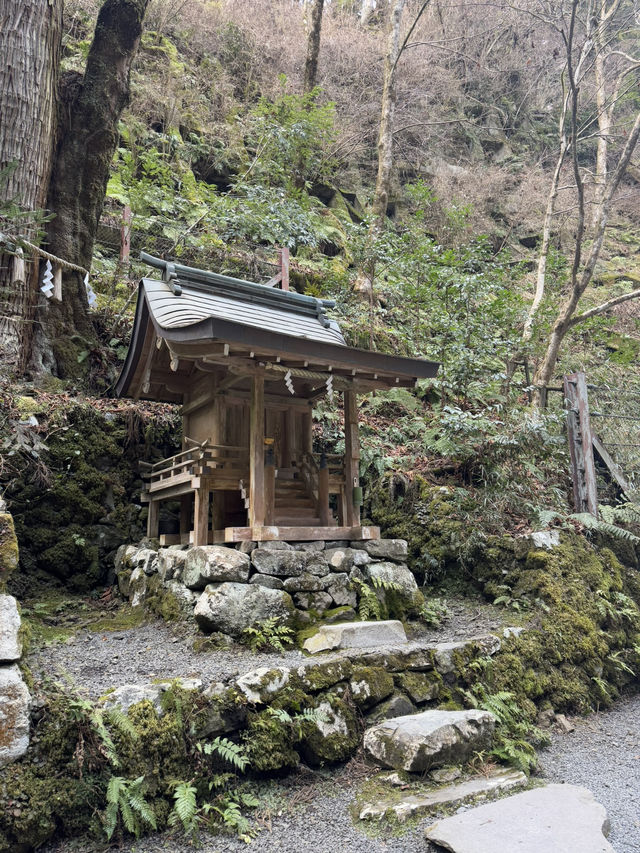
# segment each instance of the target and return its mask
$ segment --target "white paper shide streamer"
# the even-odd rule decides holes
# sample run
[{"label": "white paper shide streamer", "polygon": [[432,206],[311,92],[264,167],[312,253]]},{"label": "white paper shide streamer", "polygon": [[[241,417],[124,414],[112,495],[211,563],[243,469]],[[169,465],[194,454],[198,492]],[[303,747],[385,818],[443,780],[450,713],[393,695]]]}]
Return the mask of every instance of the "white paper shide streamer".
[{"label": "white paper shide streamer", "polygon": [[89,272],[85,276],[84,281],[89,307],[92,308],[96,305],[97,301],[96,295],[89,281]]},{"label": "white paper shide streamer", "polygon": [[329,375],[326,381],[326,390],[328,398],[332,403],[333,399],[333,395],[334,391],[333,386],[333,375]]},{"label": "white paper shide streamer", "polygon": [[284,382],[291,395],[295,394],[293,383],[290,370],[288,370],[284,377]]},{"label": "white paper shide streamer", "polygon": [[53,274],[51,261],[47,259],[45,267],[45,271],[43,277],[43,283],[40,289],[48,299],[52,296],[54,288],[53,283]]}]

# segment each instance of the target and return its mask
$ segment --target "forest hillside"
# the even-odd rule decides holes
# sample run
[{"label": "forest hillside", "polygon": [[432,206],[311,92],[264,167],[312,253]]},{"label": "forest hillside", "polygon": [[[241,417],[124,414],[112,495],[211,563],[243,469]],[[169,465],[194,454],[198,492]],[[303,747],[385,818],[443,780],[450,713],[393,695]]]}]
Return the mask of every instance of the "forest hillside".
[{"label": "forest hillside", "polygon": [[[444,4],[439,0],[56,0],[5,1],[7,27],[0,27],[11,61],[0,75],[0,591],[22,602],[23,679],[33,694],[30,752],[0,776],[0,851],[36,849],[58,835],[92,833],[112,840],[168,827],[194,840],[204,827],[252,838],[247,812],[270,800],[265,776],[346,761],[360,752],[363,727],[399,707],[494,713],[498,735],[469,765],[476,775],[502,761],[529,775],[554,717],[606,708],[635,687],[640,666],[640,441],[640,106],[637,2],[572,0]],[[149,534],[143,472],[185,449],[180,408],[143,391],[135,401],[115,394],[132,336],[139,281],[150,272],[139,252],[248,282],[268,283],[282,268],[283,249],[288,251],[290,290],[325,302],[350,347],[438,362],[437,377],[358,396],[362,525],[380,527],[383,545],[329,543],[319,563],[341,567],[344,603],[311,580],[305,614],[265,620],[237,636],[184,623],[197,595],[178,583],[182,559]],[[415,642],[455,644],[438,658],[356,660],[267,689],[268,681],[237,689],[238,662],[289,678],[323,618],[338,623],[345,615],[369,622],[401,619]],[[308,442],[323,461],[346,453],[342,395],[316,394]],[[571,374],[584,374],[595,452],[591,482],[584,459],[584,405],[568,399]],[[405,568],[410,593],[388,578],[369,583],[354,560]],[[147,682],[121,712],[104,672]],[[176,500],[161,512],[159,533],[184,542]],[[80,695],[47,677],[48,654],[53,661],[88,691]],[[248,587],[252,551],[245,541],[231,554]],[[344,737],[325,736],[323,712],[346,721]],[[125,671],[117,640],[127,637],[137,669]],[[348,786],[364,780],[364,765],[349,764]],[[154,683],[160,645],[168,688]],[[357,698],[358,672],[370,693]],[[42,61],[21,62],[38,46]],[[270,577],[269,595],[286,587]]]}]

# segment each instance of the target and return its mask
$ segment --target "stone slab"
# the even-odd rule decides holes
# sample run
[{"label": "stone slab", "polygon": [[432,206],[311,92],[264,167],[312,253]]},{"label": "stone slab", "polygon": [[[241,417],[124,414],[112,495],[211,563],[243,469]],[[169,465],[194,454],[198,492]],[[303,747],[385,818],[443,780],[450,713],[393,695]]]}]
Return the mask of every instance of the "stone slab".
[{"label": "stone slab", "polygon": [[359,816],[361,820],[374,819],[382,819],[385,815],[394,816],[401,822],[439,807],[457,805],[469,799],[486,796],[493,793],[501,792],[526,785],[527,777],[522,771],[501,768],[485,776],[476,777],[453,785],[449,785],[424,793],[408,794],[400,800],[382,800],[372,804],[368,804],[363,807]]},{"label": "stone slab", "polygon": [[12,596],[8,595],[0,595],[0,663],[12,663],[17,661],[21,658],[22,647],[19,636],[20,622],[20,617],[18,612],[16,599]]},{"label": "stone slab", "polygon": [[495,853],[499,851],[513,851],[519,853],[614,853],[614,849],[606,839],[610,827],[604,807],[597,802],[589,790],[579,786],[555,784],[520,793],[493,803],[487,804],[443,820],[427,828],[425,835],[427,839],[454,853]]},{"label": "stone slab", "polygon": [[353,648],[375,648],[383,645],[407,643],[407,639],[405,631],[401,622],[394,620],[372,622],[348,622],[323,626],[314,636],[305,641],[303,648],[313,654],[329,650]]},{"label": "stone slab", "polygon": [[449,764],[465,763],[475,752],[489,748],[495,725],[495,717],[489,712],[477,709],[462,711],[429,710],[421,713],[388,719],[368,729],[364,736],[364,752],[368,759],[385,768],[415,772],[425,772],[432,768]]}]

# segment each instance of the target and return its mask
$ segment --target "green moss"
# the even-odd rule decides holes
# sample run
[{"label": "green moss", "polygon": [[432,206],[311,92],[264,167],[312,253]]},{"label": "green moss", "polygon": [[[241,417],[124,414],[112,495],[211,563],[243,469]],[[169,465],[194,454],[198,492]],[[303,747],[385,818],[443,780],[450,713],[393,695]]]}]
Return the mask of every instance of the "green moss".
[{"label": "green moss", "polygon": [[300,756],[293,746],[298,742],[295,730],[288,724],[275,717],[267,711],[249,714],[247,728],[242,737],[246,752],[252,769],[259,772],[271,772],[294,768],[298,765]]},{"label": "green moss", "polygon": [[86,626],[88,630],[96,633],[116,631],[129,630],[142,625],[149,621],[149,615],[145,612],[143,608],[133,608],[126,604],[113,611],[108,615],[90,622]]},{"label": "green moss", "polygon": [[325,718],[322,722],[310,725],[305,732],[301,745],[301,751],[306,760],[312,764],[331,764],[345,761],[353,755],[359,746],[361,735],[359,722],[352,704],[330,692],[318,698],[317,707],[323,714]]},{"label": "green moss", "polygon": [[494,538],[472,571],[488,596],[504,595],[516,602],[535,619],[525,632],[504,642],[502,652],[494,657],[484,676],[491,690],[508,690],[516,694],[519,704],[534,715],[534,705],[550,705],[557,711],[580,713],[609,703],[633,677],[618,661],[620,654],[631,648],[640,618],[637,602],[640,590],[629,583],[629,573],[612,550],[605,548],[598,550],[578,535],[563,535],[560,546],[549,550],[533,548],[529,540],[514,540],[509,537]]},{"label": "green moss", "polygon": [[17,568],[19,559],[18,542],[16,537],[13,518],[10,513],[0,512],[0,593],[5,590],[7,581],[11,573]]},{"label": "green moss", "polygon": [[354,702],[357,706],[366,709],[372,707],[392,694],[394,689],[394,678],[384,669],[371,666],[355,666],[353,670],[350,681],[351,694]]},{"label": "green moss", "polygon": [[161,794],[171,797],[171,780],[189,778],[189,764],[185,732],[185,722],[195,713],[193,693],[173,686],[161,698],[167,711],[160,716],[148,699],[129,708],[128,715],[138,737],[134,739],[123,733],[117,734],[115,741],[122,768],[121,774],[129,778],[144,776],[151,797]]}]

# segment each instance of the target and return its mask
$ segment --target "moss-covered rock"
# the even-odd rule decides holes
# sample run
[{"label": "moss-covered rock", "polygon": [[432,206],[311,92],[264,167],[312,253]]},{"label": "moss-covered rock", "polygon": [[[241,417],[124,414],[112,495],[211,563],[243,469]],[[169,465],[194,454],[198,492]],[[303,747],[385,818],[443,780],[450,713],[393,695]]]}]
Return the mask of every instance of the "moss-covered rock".
[{"label": "moss-covered rock", "polygon": [[[550,705],[557,711],[581,712],[608,705],[631,680],[633,649],[640,636],[639,590],[633,583],[634,571],[626,569],[610,549],[595,547],[580,536],[563,534],[560,545],[549,549],[538,549],[527,538],[497,537],[490,540],[482,558],[473,568],[473,574],[489,597],[499,597],[533,617],[527,630],[504,641],[502,652],[494,657],[485,675],[492,690],[508,690],[516,694],[521,705],[534,715],[534,705]],[[470,672],[462,680],[474,678]]]},{"label": "moss-covered rock", "polygon": [[315,707],[322,717],[307,728],[301,744],[302,755],[309,763],[322,765],[345,761],[354,754],[360,743],[360,726],[354,708],[344,699],[331,693],[320,697]]},{"label": "moss-covered rock", "polygon": [[19,556],[17,537],[16,537],[13,519],[10,513],[4,512],[0,512],[0,592],[4,591],[10,575],[17,568]]},{"label": "moss-covered rock", "polygon": [[243,734],[243,742],[252,770],[260,772],[273,772],[296,767],[299,763],[300,757],[294,746],[298,740],[297,733],[294,726],[271,713],[268,709],[259,713],[249,713],[247,729]]},{"label": "moss-covered rock", "polygon": [[[63,398],[55,406],[48,400],[45,415],[38,418],[50,429],[46,449],[41,449],[31,471],[27,462],[23,476],[7,483],[6,496],[13,515],[20,549],[20,572],[31,575],[42,573],[61,579],[70,588],[86,591],[112,577],[115,551],[122,542],[138,542],[144,534],[144,513],[139,500],[142,483],[138,470],[138,460],[152,460],[175,452],[177,429],[169,430],[170,417],[158,418],[148,434],[143,412],[105,412],[90,403]],[[4,542],[0,525],[0,560]]]},{"label": "moss-covered rock", "polygon": [[353,670],[349,684],[351,695],[356,705],[364,709],[368,709],[377,704],[392,694],[394,689],[394,679],[387,671],[381,668],[366,666],[356,666]]}]

